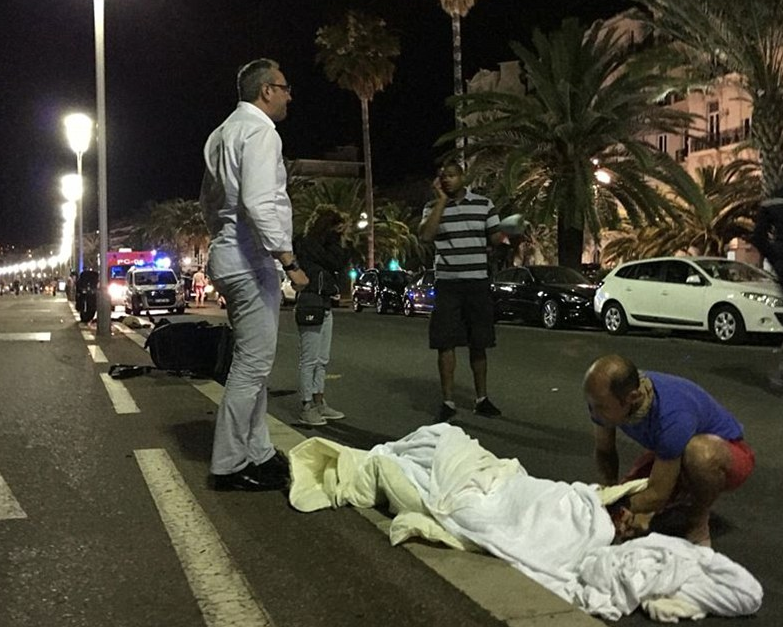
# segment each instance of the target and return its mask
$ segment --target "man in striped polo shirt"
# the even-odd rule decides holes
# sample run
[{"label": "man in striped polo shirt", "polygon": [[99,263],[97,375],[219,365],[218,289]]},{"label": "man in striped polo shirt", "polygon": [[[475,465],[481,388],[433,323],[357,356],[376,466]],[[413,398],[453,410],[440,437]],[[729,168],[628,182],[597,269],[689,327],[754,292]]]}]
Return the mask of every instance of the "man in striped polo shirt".
[{"label": "man in striped polo shirt", "polygon": [[493,304],[490,295],[487,248],[489,244],[498,245],[504,237],[499,228],[500,222],[491,200],[466,189],[464,183],[464,171],[460,164],[450,161],[440,171],[433,184],[435,199],[424,208],[419,234],[422,241],[435,243],[436,300],[430,321],[429,334],[430,348],[438,350],[438,363],[443,400],[437,419],[444,421],[453,418],[457,412],[453,397],[454,375],[456,364],[455,347],[468,345],[470,364],[473,374],[476,397],[473,413],[486,417],[498,417],[501,413],[487,397],[487,366],[486,349],[495,345]]}]

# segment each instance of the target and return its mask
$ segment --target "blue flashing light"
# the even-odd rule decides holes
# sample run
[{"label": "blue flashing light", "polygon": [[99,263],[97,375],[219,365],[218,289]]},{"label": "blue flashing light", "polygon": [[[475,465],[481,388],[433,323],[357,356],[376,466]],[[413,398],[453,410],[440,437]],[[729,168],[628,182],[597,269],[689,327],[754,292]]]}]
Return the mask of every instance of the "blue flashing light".
[{"label": "blue flashing light", "polygon": [[358,276],[358,272],[355,268],[351,268],[348,273],[349,278],[353,281],[354,279],[355,281]]},{"label": "blue flashing light", "polygon": [[166,256],[161,256],[163,257],[156,258],[154,262],[154,267],[161,269],[169,269],[171,265],[171,259]]},{"label": "blue flashing light", "polygon": [[395,259],[393,259],[389,262],[388,267],[388,269],[392,271],[398,271],[400,270],[400,266],[399,262]]}]

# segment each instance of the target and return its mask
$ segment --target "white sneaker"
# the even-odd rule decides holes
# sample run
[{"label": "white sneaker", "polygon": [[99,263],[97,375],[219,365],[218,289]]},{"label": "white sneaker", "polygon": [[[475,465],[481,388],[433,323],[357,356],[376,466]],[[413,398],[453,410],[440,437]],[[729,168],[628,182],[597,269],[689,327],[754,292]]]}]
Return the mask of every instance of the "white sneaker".
[{"label": "white sneaker", "polygon": [[303,407],[298,420],[302,424],[312,426],[319,426],[324,425],[327,423],[325,418],[321,415],[318,405],[316,406],[311,403],[307,403]]},{"label": "white sneaker", "polygon": [[319,413],[321,417],[327,420],[337,420],[345,418],[345,414],[328,406],[324,400],[318,407]]}]

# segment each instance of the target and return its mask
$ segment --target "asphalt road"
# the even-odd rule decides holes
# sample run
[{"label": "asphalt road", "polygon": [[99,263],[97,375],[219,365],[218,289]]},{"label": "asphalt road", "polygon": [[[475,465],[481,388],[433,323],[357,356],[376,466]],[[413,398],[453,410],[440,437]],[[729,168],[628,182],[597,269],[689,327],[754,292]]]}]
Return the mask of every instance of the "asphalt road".
[{"label": "asphalt road", "polygon": [[[348,508],[305,515],[292,511],[282,494],[227,494],[211,492],[205,484],[215,405],[186,380],[157,373],[124,382],[139,412],[118,415],[99,377],[111,363],[150,363],[139,347],[122,335],[96,342],[108,361],[98,362],[87,350],[86,339],[65,302],[45,296],[0,297],[0,333],[51,332],[51,341],[0,341],[0,473],[26,517],[0,521],[0,624],[4,627],[139,625],[203,626],[203,615],[139,469],[138,450],[166,450],[250,589],[279,627],[294,625],[504,625],[501,611],[481,606],[431,570],[410,551],[389,547],[387,538]],[[471,415],[472,385],[465,355],[459,354],[456,400],[461,409],[456,423],[500,457],[517,457],[532,475],[566,481],[594,481],[590,428],[580,390],[582,373],[595,357],[612,351],[628,355],[641,367],[687,376],[707,388],[739,417],[757,454],[757,471],[742,489],[719,500],[712,522],[714,547],[749,569],[765,587],[765,603],[752,625],[776,627],[783,605],[779,561],[783,540],[776,530],[783,511],[779,495],[783,399],[767,386],[766,374],[778,356],[771,340],[740,347],[717,346],[708,340],[635,334],[614,339],[598,331],[547,331],[505,323],[498,326],[498,346],[490,354],[490,397],[505,413],[500,420],[479,419]],[[333,356],[327,388],[328,403],[348,414],[344,421],[301,431],[295,421],[299,405],[296,394],[297,334],[290,309],[283,308],[276,368],[271,378],[270,414],[307,436],[320,435],[361,449],[400,437],[431,420],[439,401],[435,355],[427,349],[427,319],[336,310]],[[184,315],[219,319],[225,314],[213,306]],[[638,449],[622,440],[621,462],[629,463]],[[639,612],[618,622],[622,625],[649,624]],[[546,620],[506,624],[567,624],[549,614]],[[707,618],[705,625],[732,624],[740,620]]]}]

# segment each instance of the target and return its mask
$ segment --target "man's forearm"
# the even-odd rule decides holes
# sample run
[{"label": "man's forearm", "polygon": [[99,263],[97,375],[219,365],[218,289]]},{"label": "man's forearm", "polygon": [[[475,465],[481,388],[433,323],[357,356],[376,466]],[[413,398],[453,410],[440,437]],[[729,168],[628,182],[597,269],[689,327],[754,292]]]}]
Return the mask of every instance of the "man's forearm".
[{"label": "man's forearm", "polygon": [[270,253],[272,257],[276,259],[284,266],[290,265],[295,259],[294,255],[292,251],[273,251]]},{"label": "man's forearm", "polygon": [[654,513],[660,511],[666,504],[670,495],[662,495],[649,488],[648,488],[630,497],[629,502],[629,509],[635,513]]},{"label": "man's forearm", "polygon": [[432,207],[430,213],[425,221],[421,225],[419,229],[419,237],[422,241],[429,242],[434,240],[447,202],[438,200]]},{"label": "man's forearm", "polygon": [[604,451],[595,451],[595,460],[600,478],[604,485],[613,485],[617,483],[619,471],[619,459],[616,450],[612,452]]}]

